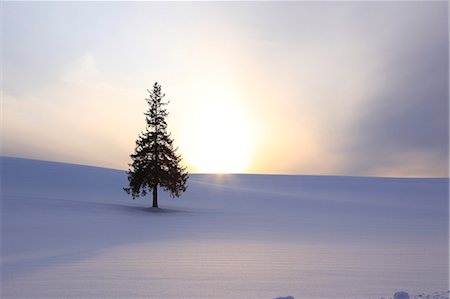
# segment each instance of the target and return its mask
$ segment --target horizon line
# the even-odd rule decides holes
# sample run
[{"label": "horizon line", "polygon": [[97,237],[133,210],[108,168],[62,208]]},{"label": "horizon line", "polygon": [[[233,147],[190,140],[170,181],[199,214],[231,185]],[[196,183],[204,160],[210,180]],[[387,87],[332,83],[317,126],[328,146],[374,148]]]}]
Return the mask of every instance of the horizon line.
[{"label": "horizon line", "polygon": [[[295,176],[336,177],[370,178],[389,179],[445,179],[449,180],[450,176],[444,177],[423,177],[413,176],[409,177],[393,176],[357,175],[351,175],[329,174],[312,174],[290,173],[212,173],[192,172],[188,172],[188,174],[201,175],[213,175],[217,176],[238,175],[250,175],[273,176]],[[12,156],[4,155],[0,154],[0,159],[6,158],[13,159],[29,160],[34,161],[51,163],[60,164],[64,164],[78,166],[97,168],[119,171],[127,172],[129,170],[102,166],[98,165],[84,164],[73,162],[62,161],[52,160],[46,160],[42,159],[19,156]],[[1,162],[0,164],[0,170],[1,168]]]}]

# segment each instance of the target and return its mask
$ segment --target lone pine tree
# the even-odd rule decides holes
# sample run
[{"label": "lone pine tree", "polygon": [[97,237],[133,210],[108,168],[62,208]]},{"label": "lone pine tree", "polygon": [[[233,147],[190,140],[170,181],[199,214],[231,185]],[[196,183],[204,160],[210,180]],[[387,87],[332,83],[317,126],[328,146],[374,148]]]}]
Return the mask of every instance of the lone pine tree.
[{"label": "lone pine tree", "polygon": [[181,160],[181,156],[176,154],[176,150],[173,146],[173,140],[167,130],[167,124],[166,119],[168,112],[164,108],[169,102],[162,102],[165,95],[161,93],[161,86],[156,82],[153,86],[153,91],[147,90],[150,97],[145,99],[149,105],[148,111],[144,113],[146,117],[146,126],[145,131],[141,132],[136,142],[135,152],[130,156],[133,160],[128,171],[128,175],[129,187],[123,188],[134,199],[141,196],[145,196],[148,192],[152,191],[153,195],[153,207],[158,207],[158,186],[164,190],[170,192],[172,197],[179,197],[182,192],[186,191],[188,175],[185,168],[180,165]]}]

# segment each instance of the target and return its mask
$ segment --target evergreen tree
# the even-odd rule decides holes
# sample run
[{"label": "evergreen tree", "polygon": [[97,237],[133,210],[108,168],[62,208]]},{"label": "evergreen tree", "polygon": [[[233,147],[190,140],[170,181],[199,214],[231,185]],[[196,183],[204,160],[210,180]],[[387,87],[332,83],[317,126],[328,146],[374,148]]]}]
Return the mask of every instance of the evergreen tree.
[{"label": "evergreen tree", "polygon": [[186,191],[188,175],[185,168],[180,165],[181,158],[173,147],[173,140],[167,130],[166,118],[169,114],[164,107],[169,103],[163,101],[165,94],[161,94],[161,86],[156,82],[153,86],[153,91],[148,90],[149,96],[146,100],[150,106],[148,110],[145,114],[146,118],[146,129],[141,133],[136,141],[135,152],[130,156],[133,161],[129,166],[128,175],[129,187],[123,189],[134,198],[144,196],[152,190],[153,196],[153,207],[158,207],[157,197],[158,185],[164,190],[170,192],[172,197],[179,197],[182,192]]}]

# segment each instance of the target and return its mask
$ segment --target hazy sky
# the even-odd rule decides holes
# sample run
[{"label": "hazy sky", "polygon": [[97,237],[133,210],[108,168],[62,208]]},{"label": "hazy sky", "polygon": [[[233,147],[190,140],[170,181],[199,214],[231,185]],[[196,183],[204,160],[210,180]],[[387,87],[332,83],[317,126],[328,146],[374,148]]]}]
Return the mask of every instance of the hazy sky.
[{"label": "hazy sky", "polygon": [[449,73],[448,68],[448,3],[434,2],[190,2],[4,2],[2,21],[2,155],[79,163],[126,169],[138,133],[143,130],[147,91],[158,80],[170,101],[169,127],[185,163],[192,172],[231,172],[402,176],[448,176]]}]

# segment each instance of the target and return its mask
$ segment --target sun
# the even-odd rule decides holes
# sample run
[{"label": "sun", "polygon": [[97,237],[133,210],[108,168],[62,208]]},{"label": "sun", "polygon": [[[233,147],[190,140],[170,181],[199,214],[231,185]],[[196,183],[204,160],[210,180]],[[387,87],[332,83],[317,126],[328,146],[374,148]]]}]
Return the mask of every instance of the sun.
[{"label": "sun", "polygon": [[196,172],[205,173],[240,173],[245,172],[248,168],[250,163],[253,144],[253,136],[251,128],[251,122],[244,112],[243,107],[240,107],[230,94],[223,91],[215,91],[197,106],[197,110],[192,113],[193,117],[186,131],[185,129],[187,141],[185,145],[186,149],[186,160]]}]

